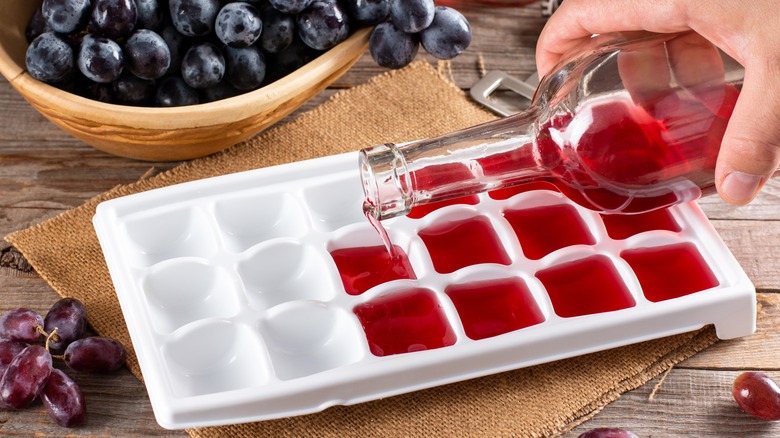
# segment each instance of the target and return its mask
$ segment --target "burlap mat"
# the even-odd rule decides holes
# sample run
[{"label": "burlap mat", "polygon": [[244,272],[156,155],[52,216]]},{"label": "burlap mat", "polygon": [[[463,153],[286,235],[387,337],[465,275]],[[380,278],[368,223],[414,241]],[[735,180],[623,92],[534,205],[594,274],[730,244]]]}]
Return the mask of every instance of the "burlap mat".
[{"label": "burlap mat", "polygon": [[[6,236],[6,240],[19,249],[35,269],[61,295],[84,301],[92,327],[101,335],[117,338],[127,346],[131,345],[124,321],[91,221],[96,205],[103,200],[185,181],[344,152],[389,141],[401,141],[427,137],[490,120],[493,116],[471,102],[463,92],[438,74],[428,63],[419,61],[406,68],[376,77],[367,83],[335,95],[325,103],[294,120],[216,155],[188,162],[169,171],[129,185],[120,186],[50,220]],[[708,329],[533,367],[352,406],[333,407],[321,413],[266,422],[191,430],[187,431],[194,437],[295,437],[440,436],[533,437],[557,435],[586,420],[625,391],[636,388],[681,361],[717,341],[713,330]],[[140,378],[137,360],[131,348],[127,366]]]}]

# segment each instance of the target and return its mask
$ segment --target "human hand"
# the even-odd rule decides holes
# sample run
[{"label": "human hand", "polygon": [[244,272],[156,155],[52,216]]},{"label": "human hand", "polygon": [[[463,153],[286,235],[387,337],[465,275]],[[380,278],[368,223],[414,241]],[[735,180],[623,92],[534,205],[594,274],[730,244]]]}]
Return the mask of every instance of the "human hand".
[{"label": "human hand", "polygon": [[539,37],[536,54],[540,77],[549,72],[566,52],[595,34],[641,30],[662,33],[679,32],[693,30],[715,45],[745,68],[745,80],[738,100],[722,142],[715,172],[715,179],[718,192],[725,201],[738,205],[749,203],[780,164],[780,34],[773,19],[777,6],[774,0],[756,0],[747,8],[742,0],[712,0],[705,2],[694,2],[683,0],[566,0],[549,20]]}]

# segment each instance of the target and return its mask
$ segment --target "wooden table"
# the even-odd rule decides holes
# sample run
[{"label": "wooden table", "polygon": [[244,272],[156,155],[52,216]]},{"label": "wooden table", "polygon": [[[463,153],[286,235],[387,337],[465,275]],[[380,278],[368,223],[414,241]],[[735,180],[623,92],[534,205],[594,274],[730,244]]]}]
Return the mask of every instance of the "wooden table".
[{"label": "wooden table", "polygon": [[[769,184],[755,202],[739,209],[728,206],[715,197],[700,200],[704,210],[758,289],[760,316],[757,333],[749,338],[721,342],[674,368],[649,400],[660,378],[626,394],[593,418],[564,436],[573,436],[595,427],[625,427],[642,436],[780,436],[780,424],[753,419],[737,410],[730,394],[731,382],[742,370],[762,370],[780,381],[780,336],[776,329],[780,320],[780,264],[775,256],[780,247],[780,181]],[[28,227],[79,205],[88,199],[117,185],[134,182],[143,176],[167,170],[177,164],[141,162],[107,155],[84,144],[60,130],[33,110],[4,80],[0,80],[0,235]],[[61,436],[65,434],[109,436],[186,436],[185,432],[164,430],[156,424],[144,386],[125,369],[116,374],[105,376],[76,375],[88,403],[89,415],[86,426],[73,430],[62,429],[50,420],[39,402],[30,408],[14,412],[0,411],[0,436]],[[485,70],[503,70],[519,77],[526,77],[535,70],[533,56],[537,36],[545,20],[541,18],[539,4],[522,8],[484,9],[461,9],[470,20],[474,33],[472,47],[450,63],[439,64],[443,72],[453,78],[457,85],[465,89],[475,82]],[[0,313],[18,307],[27,307],[44,313],[59,297],[30,267],[19,253],[5,242],[0,242]],[[359,84],[384,71],[366,54],[347,74],[285,121],[319,104],[339,90]],[[419,57],[438,64],[421,51]]]}]

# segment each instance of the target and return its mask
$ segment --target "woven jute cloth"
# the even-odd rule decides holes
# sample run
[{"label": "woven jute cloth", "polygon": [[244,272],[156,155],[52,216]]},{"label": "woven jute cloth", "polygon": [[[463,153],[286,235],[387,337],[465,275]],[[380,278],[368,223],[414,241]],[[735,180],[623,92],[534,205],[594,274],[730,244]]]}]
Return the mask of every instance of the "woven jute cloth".
[{"label": "woven jute cloth", "polygon": [[[114,337],[129,347],[128,368],[142,379],[122,314],[91,220],[97,205],[104,200],[183,182],[349,151],[376,144],[425,138],[490,120],[495,117],[470,101],[467,96],[427,63],[420,61],[400,70],[381,75],[362,85],[336,94],[325,103],[289,122],[215,155],[188,162],[168,171],[132,184],[120,186],[54,218],[6,236],[6,240],[16,247],[59,295],[80,299],[87,307],[91,326],[101,335]],[[255,423],[187,430],[194,437],[337,437],[434,436],[537,437],[558,435],[585,421],[624,392],[640,386],[716,341],[713,328],[651,341],[351,406],[336,406],[316,414]]]}]

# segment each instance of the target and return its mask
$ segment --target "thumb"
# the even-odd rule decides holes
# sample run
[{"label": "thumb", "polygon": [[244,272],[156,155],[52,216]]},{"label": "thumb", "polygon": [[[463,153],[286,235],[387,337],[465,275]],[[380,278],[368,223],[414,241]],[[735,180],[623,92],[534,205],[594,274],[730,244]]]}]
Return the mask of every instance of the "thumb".
[{"label": "thumb", "polygon": [[737,205],[746,204],[753,199],[766,181],[775,171],[780,163],[780,82],[764,68],[752,69],[746,68],[744,84],[725,133],[719,154],[716,169],[716,177],[718,192],[725,201]]}]

